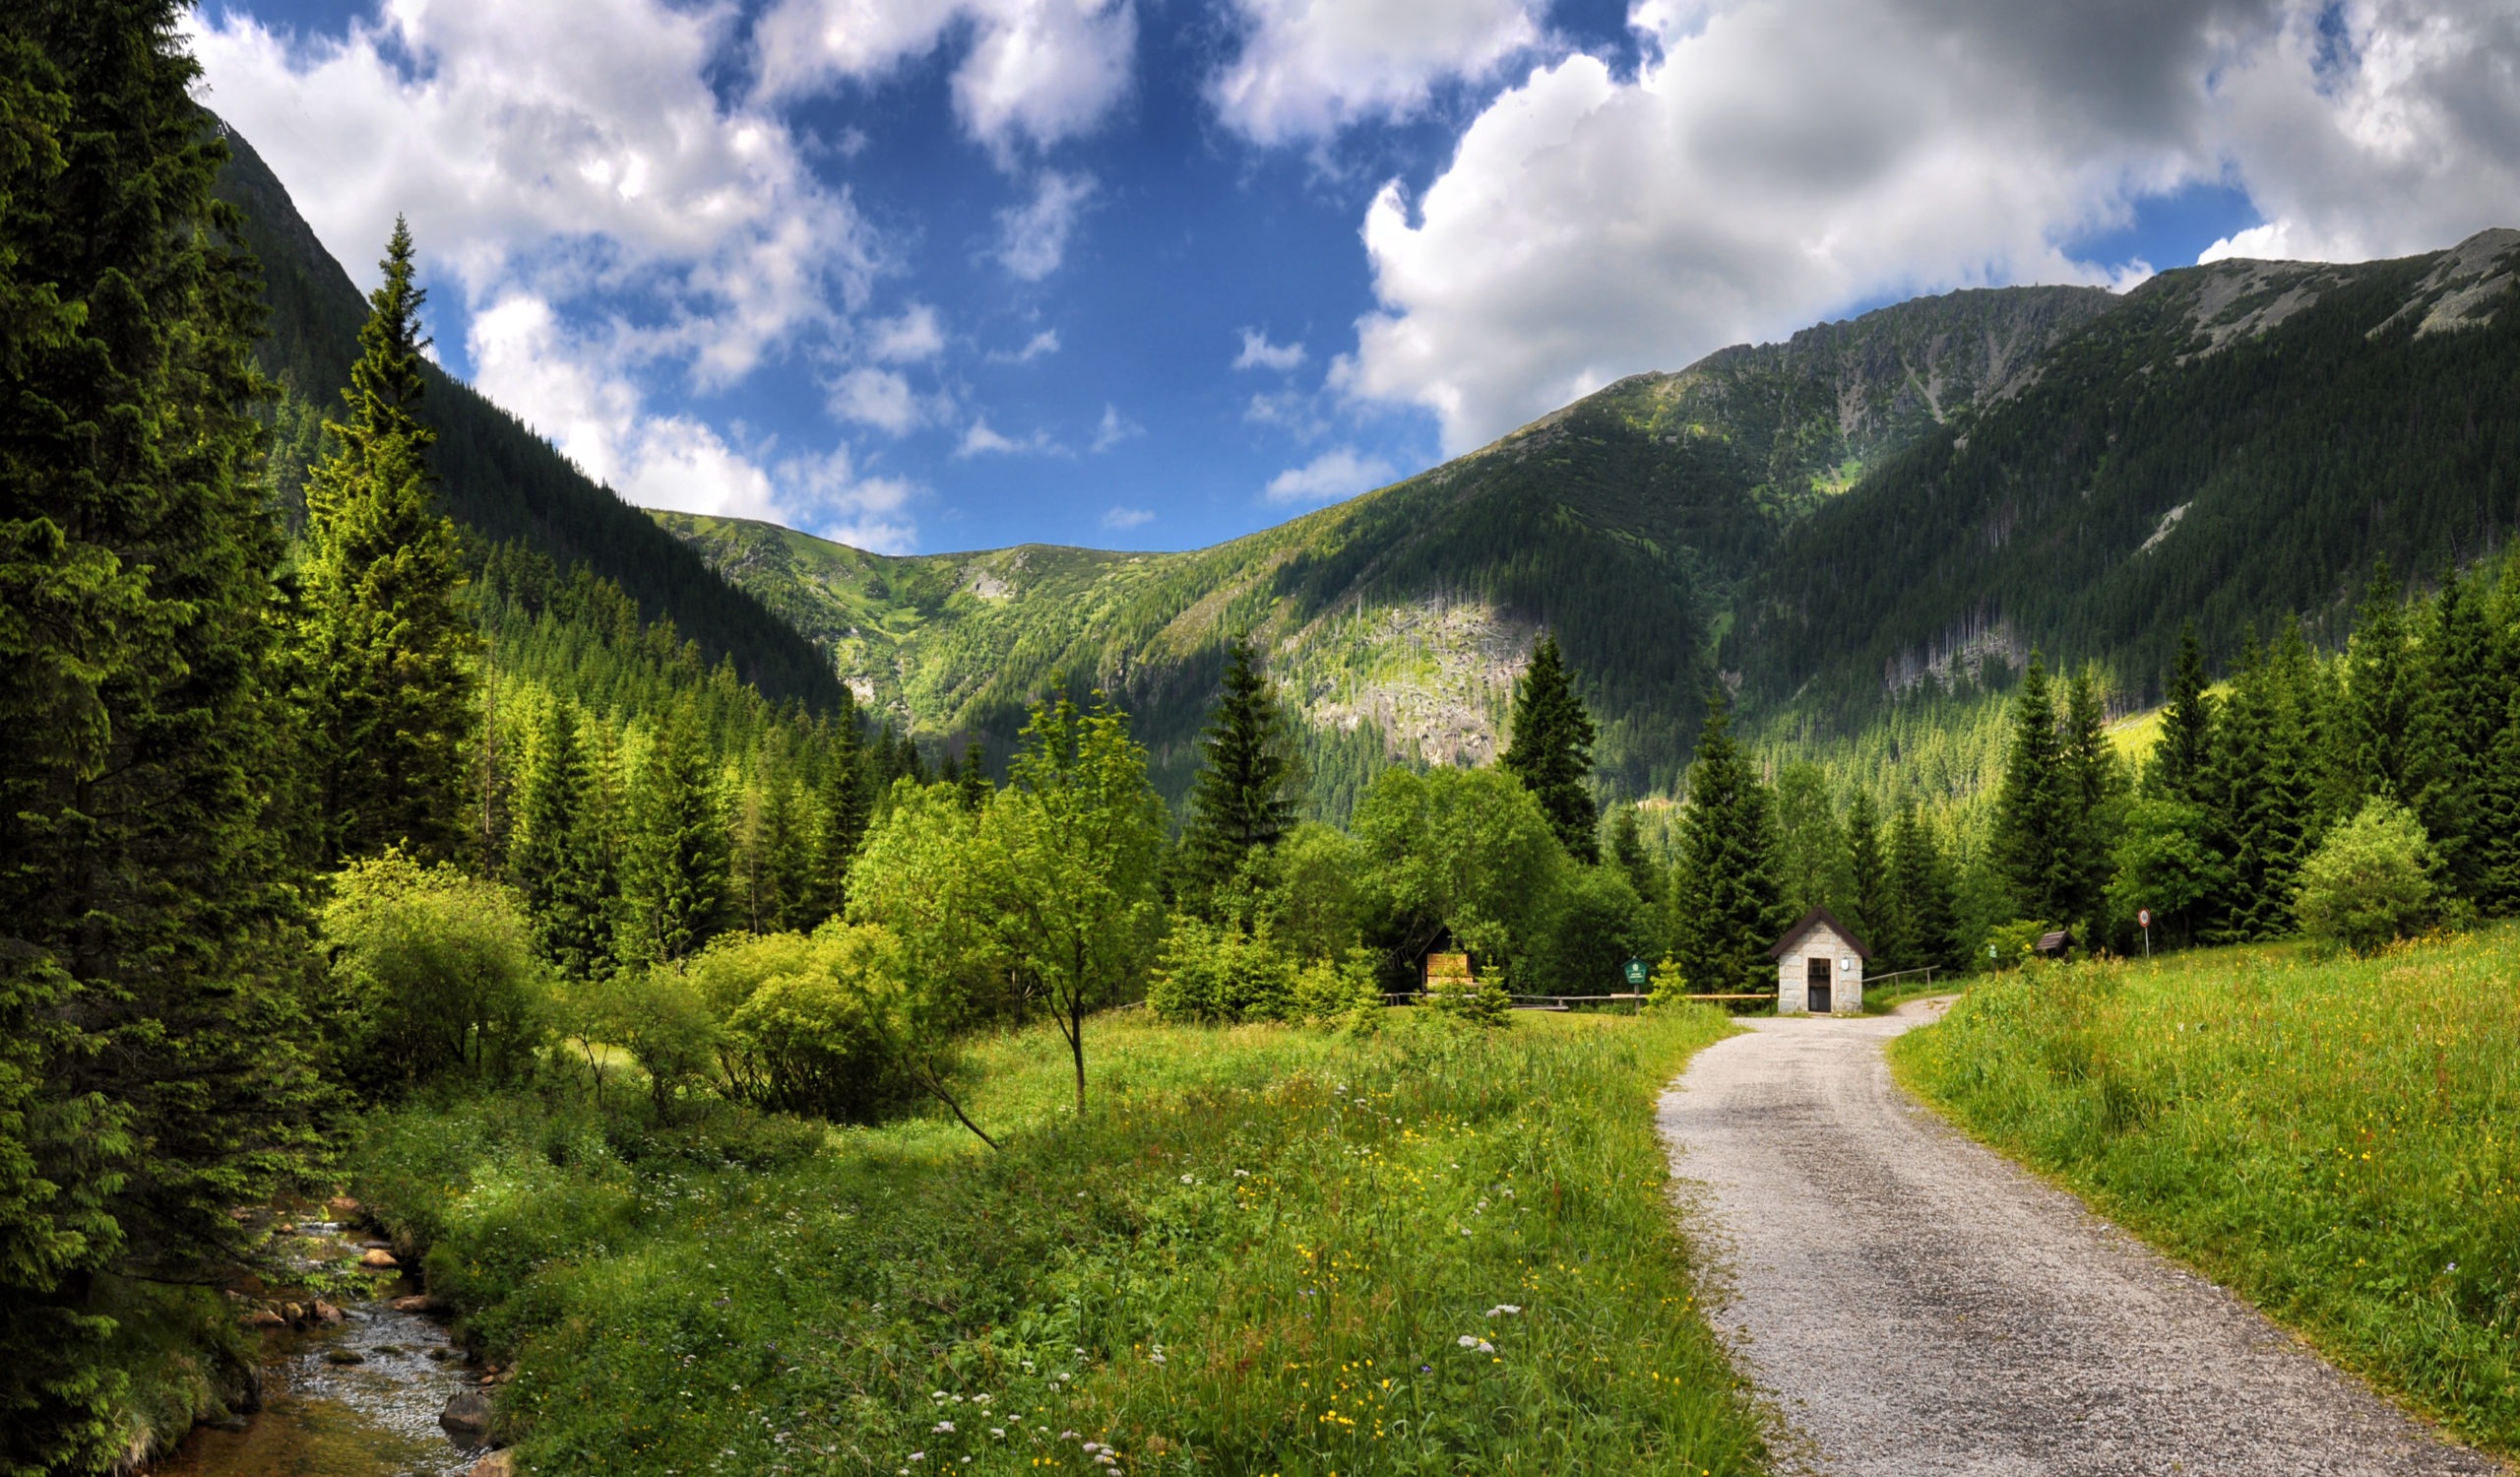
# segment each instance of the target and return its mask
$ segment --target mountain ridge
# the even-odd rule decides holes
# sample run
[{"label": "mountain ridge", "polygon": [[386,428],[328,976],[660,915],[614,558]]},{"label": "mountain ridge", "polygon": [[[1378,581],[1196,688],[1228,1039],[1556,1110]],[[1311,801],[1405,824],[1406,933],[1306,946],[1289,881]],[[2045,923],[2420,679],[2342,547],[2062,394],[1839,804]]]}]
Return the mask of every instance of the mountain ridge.
[{"label": "mountain ridge", "polygon": [[[1539,628],[1557,628],[1604,723],[1604,774],[1623,794],[1670,789],[1685,758],[1708,682],[1723,680],[1758,725],[1843,735],[1888,705],[2001,684],[2034,647],[2110,668],[2122,698],[2138,701],[2153,681],[2175,611],[2195,609],[2219,651],[2236,649],[2241,625],[2300,614],[2327,634],[2372,555],[2476,552],[2511,524],[2504,485],[2475,462],[2393,452],[2436,486],[2416,517],[2352,537],[2285,513],[2285,497],[2360,498],[2387,469],[2370,461],[2389,438],[2369,422],[2411,409],[2390,376],[2429,363],[2424,393],[2505,433],[2489,402],[2510,361],[2501,345],[2520,232],[2485,231],[2441,252],[2371,264],[2229,261],[2162,274],[2121,295],[2084,288],[1981,289],[1910,300],[1763,345],[1730,346],[1678,370],[1628,376],[1436,469],[1204,550],[1136,554],[1042,546],[900,556],[815,553],[812,536],[793,534],[784,596],[759,562],[769,526],[655,515],[823,643],[864,699],[930,736],[1002,735],[1007,695],[1062,673],[1119,689],[1177,759],[1196,728],[1192,706],[1228,629],[1251,631],[1309,728],[1377,746],[1385,761],[1490,758],[1516,674]],[[2131,465],[2181,462],[2151,469],[2140,492],[2109,501],[2111,558],[2148,556],[2177,577],[2146,587],[2157,620],[2096,610],[2128,600],[2108,570],[2077,570],[2079,610],[2028,592],[2015,538],[2047,567],[2097,534],[2077,526],[2056,467],[2103,486]],[[1852,563],[1921,587],[1814,599],[1794,584]],[[2295,554],[2316,581],[2278,577],[2263,554],[2220,546],[2235,526]],[[2325,405],[2293,358],[2363,384],[2368,406]],[[2330,424],[2353,427],[2342,471],[2300,455]],[[894,579],[932,589],[913,621],[901,617]],[[2287,486],[2243,485],[2250,461],[2283,466]],[[1950,515],[1954,497],[1970,498],[1974,544]],[[2040,422],[2075,426],[2087,440],[2062,445]],[[1028,562],[1059,571],[1046,583],[1023,577]],[[1036,598],[1065,612],[1012,610]],[[2134,405],[2151,419],[2116,426]]]}]

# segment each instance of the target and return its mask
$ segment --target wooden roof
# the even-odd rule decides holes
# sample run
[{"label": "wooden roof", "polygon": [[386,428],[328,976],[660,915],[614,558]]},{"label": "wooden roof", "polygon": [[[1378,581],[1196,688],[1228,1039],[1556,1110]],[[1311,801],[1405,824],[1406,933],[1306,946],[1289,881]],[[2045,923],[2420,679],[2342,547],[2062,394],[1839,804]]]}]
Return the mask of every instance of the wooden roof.
[{"label": "wooden roof", "polygon": [[1823,907],[1814,907],[1791,928],[1767,952],[1770,958],[1782,958],[1814,926],[1824,923],[1851,945],[1858,956],[1868,961],[1873,957],[1872,952],[1855,931]]}]

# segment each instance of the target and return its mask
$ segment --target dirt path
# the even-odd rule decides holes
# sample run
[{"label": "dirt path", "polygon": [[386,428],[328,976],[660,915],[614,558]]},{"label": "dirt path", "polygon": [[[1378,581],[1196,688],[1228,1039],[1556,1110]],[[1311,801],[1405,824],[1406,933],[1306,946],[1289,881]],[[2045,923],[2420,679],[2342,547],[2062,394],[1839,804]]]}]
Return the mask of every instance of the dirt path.
[{"label": "dirt path", "polygon": [[2202,1477],[2312,1474],[2340,1477],[2500,1472],[2499,1464],[2430,1435],[2231,1296],[2177,1268],[2059,1192],[1949,1127],[1892,1084],[1880,1048],[1888,1038],[1935,1016],[1944,1001],[1913,1001],[1888,1018],[1770,1019],[1700,1054],[1661,1104],[1661,1131],[1730,1278],[1712,1315],[1796,1432],[1787,1464],[1857,1477],[1920,1474],[2197,1474]]}]

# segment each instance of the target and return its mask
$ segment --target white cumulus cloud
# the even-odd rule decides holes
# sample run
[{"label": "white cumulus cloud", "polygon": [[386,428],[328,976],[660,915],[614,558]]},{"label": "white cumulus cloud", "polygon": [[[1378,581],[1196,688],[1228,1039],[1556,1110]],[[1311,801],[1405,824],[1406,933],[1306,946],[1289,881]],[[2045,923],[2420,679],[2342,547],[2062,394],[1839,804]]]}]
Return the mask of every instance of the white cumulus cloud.
[{"label": "white cumulus cloud", "polygon": [[1265,495],[1270,502],[1285,504],[1334,501],[1366,491],[1391,480],[1396,469],[1380,456],[1362,456],[1352,447],[1343,446],[1323,453],[1305,465],[1281,472],[1266,484]]},{"label": "white cumulus cloud", "polygon": [[938,313],[933,306],[925,303],[914,303],[896,317],[876,322],[871,328],[868,352],[874,359],[892,363],[910,363],[933,358],[943,352],[945,340]]},{"label": "white cumulus cloud", "polygon": [[1152,521],[1155,515],[1151,510],[1114,505],[1106,511],[1100,521],[1105,530],[1122,531],[1135,529]]},{"label": "white cumulus cloud", "polygon": [[2236,182],[2270,224],[2221,249],[2346,258],[2438,248],[2483,225],[2520,220],[2520,4],[2496,0],[2452,7],[2384,0],[1640,0],[1631,11],[1647,55],[1629,79],[1580,53],[1538,66],[1492,100],[1462,134],[1447,167],[1419,194],[1390,183],[1367,210],[1362,231],[1380,308],[1359,321],[1356,349],[1333,364],[1333,384],[1354,397],[1420,406],[1438,417],[1447,450],[1464,450],[1631,371],[1678,367],[1727,343],[1777,337],[1864,300],[2013,281],[2130,283],[2144,263],[2076,261],[2065,243],[2129,221],[2136,201],[2193,183]]},{"label": "white cumulus cloud", "polygon": [[967,430],[954,454],[958,459],[996,454],[1060,453],[1063,449],[1044,430],[1037,430],[1023,437],[1011,437],[994,430],[984,417],[976,418]]},{"label": "white cumulus cloud", "polygon": [[1092,175],[1044,170],[1038,179],[1032,200],[997,213],[1000,237],[996,258],[1012,276],[1024,281],[1039,282],[1060,267],[1081,213],[1092,199],[1098,186]]},{"label": "white cumulus cloud", "polygon": [[1091,443],[1091,450],[1097,453],[1106,451],[1122,442],[1146,434],[1145,426],[1120,414],[1114,405],[1106,404]]},{"label": "white cumulus cloud", "polygon": [[925,419],[925,409],[903,374],[890,370],[861,366],[843,374],[832,388],[827,405],[833,415],[841,418],[873,426],[900,436]]},{"label": "white cumulus cloud", "polygon": [[1092,131],[1129,94],[1138,26],[1130,0],[779,0],[760,21],[754,33],[759,96],[775,102],[823,92],[843,82],[878,82],[908,61],[925,57],[968,27],[970,41],[952,76],[957,118],[968,133],[1007,161],[1019,139],[1042,147]]},{"label": "white cumulus cloud", "polygon": [[1058,353],[1061,347],[1059,336],[1055,330],[1045,330],[1036,333],[1020,350],[992,352],[989,356],[992,361],[1004,363],[1028,363],[1038,358]]},{"label": "white cumulus cloud", "polygon": [[515,291],[474,315],[467,338],[479,388],[547,437],[585,472],[639,506],[763,519],[808,528],[861,547],[904,552],[915,544],[915,528],[907,514],[915,489],[905,481],[856,477],[848,448],[774,461],[731,445],[714,428],[688,416],[654,413],[628,379],[593,369],[605,355],[571,341],[548,301]]},{"label": "white cumulus cloud", "polygon": [[706,78],[732,19],[725,8],[691,10],[655,0],[592,0],[566,7],[396,0],[373,21],[354,21],[344,37],[298,40],[233,9],[193,17],[191,43],[204,68],[206,97],[275,167],[327,249],[364,278],[399,213],[408,213],[423,259],[450,267],[474,302],[519,285],[555,303],[593,291],[653,293],[654,310],[614,350],[681,359],[704,388],[731,384],[806,325],[824,323],[860,300],[878,265],[874,239],[847,199],[817,181],[786,126],[764,111],[723,105]]},{"label": "white cumulus cloud", "polygon": [[1306,350],[1300,342],[1279,345],[1271,343],[1265,332],[1244,328],[1241,332],[1242,347],[1231,366],[1236,369],[1261,368],[1289,372],[1303,363],[1306,357]]},{"label": "white cumulus cloud", "polygon": [[1484,77],[1541,40],[1544,0],[1232,0],[1244,28],[1240,52],[1210,81],[1211,99],[1228,125],[1261,144],[1318,137],[1366,117],[1408,115],[1424,106],[1433,86],[1452,79]]}]

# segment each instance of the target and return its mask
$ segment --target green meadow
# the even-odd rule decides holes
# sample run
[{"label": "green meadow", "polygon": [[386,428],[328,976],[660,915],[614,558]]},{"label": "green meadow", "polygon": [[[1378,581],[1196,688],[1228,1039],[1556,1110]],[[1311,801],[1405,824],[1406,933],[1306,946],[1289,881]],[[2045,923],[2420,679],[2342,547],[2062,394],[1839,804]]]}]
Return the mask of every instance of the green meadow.
[{"label": "green meadow", "polygon": [[1982,1138],[2054,1176],[2122,1224],[2237,1292],[2346,1365],[2471,1441],[2508,1455],[2520,1445],[2520,929],[2509,927],[2396,946],[2372,958],[2321,957],[2297,944],[2202,950],[2155,960],[2035,968],[1980,983],[1940,1025],[1898,1039],[1891,1052],[1900,1078]]},{"label": "green meadow", "polygon": [[1165,1027],[1131,1011],[1093,1024],[1089,1109],[1076,1115],[1063,1043],[1046,1028],[1003,1032],[975,1044],[966,1106],[1006,1147],[994,1153],[946,1118],[835,1129],[716,1107],[695,1123],[662,1129],[617,1086],[600,1109],[584,1092],[442,1098],[372,1118],[355,1189],[425,1263],[431,1290],[459,1304],[468,1333],[519,1372],[500,1396],[523,1469],[640,1473],[1181,1471],[1328,1474],[1489,1472],[1727,1475],[1766,1469],[1761,1423],[1695,1304],[1691,1253],[1670,1202],[1652,1102],[1691,1054],[1732,1029],[1701,1005],[1642,1018],[1524,1015],[1494,1032],[1409,1010],[1361,1037],[1272,1026]]}]

